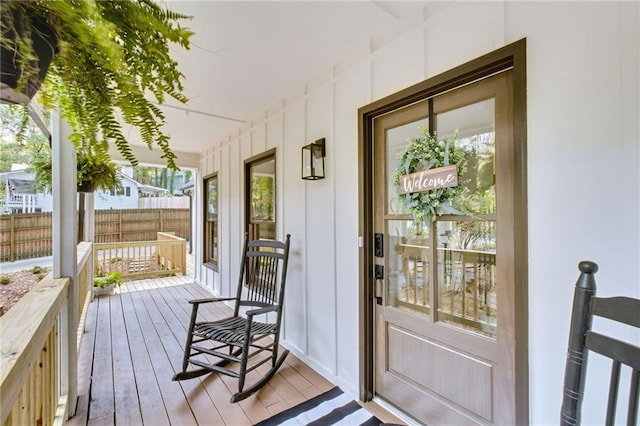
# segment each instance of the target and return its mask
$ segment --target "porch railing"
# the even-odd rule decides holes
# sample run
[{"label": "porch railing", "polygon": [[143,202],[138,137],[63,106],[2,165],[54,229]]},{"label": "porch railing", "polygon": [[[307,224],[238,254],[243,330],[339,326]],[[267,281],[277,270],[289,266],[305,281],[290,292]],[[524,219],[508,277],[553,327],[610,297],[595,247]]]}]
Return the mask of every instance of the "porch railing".
[{"label": "porch railing", "polygon": [[[64,348],[68,347],[69,339],[74,338],[63,331],[65,314],[70,299],[79,306],[78,313],[85,311],[85,306],[90,300],[88,278],[91,274],[92,258],[93,251],[90,243],[81,243],[78,247],[78,260],[76,281],[78,294],[69,299],[70,278],[54,278],[51,272],[29,292],[18,301],[0,320],[1,349],[0,384],[1,403],[0,408],[1,424],[5,426],[14,425],[43,425],[62,424],[67,410],[67,395],[62,391],[61,378],[67,376],[70,366],[65,361]],[[81,332],[84,328],[84,319],[79,313],[78,318],[68,319],[74,322],[78,330],[77,343],[79,347]]]},{"label": "porch railing", "polygon": [[37,195],[33,194],[16,194],[14,195],[9,195],[5,202],[5,207],[14,209],[19,210],[23,213],[33,213],[39,208]]},{"label": "porch railing", "polygon": [[186,240],[169,233],[158,232],[156,241],[136,241],[112,243],[94,243],[94,249],[95,275],[102,274],[108,275],[113,272],[120,272],[123,278],[140,278],[153,277],[165,275],[186,274]]}]

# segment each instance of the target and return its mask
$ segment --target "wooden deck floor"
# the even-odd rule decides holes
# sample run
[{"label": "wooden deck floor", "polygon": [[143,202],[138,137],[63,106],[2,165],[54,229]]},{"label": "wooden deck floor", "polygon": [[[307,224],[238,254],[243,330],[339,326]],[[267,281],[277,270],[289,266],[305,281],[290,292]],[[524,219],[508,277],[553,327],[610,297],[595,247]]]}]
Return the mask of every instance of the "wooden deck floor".
[{"label": "wooden deck floor", "polygon": [[[237,385],[236,379],[216,374],[181,382],[170,381],[173,374],[180,369],[184,343],[190,312],[189,299],[211,296],[197,284],[185,283],[188,277],[136,281],[124,284],[116,295],[95,298],[86,314],[86,328],[79,354],[79,396],[77,414],[67,422],[67,426],[88,425],[251,425],[330,389],[334,386],[291,353],[275,377],[256,394],[239,403],[231,404],[229,400]],[[203,305],[205,314],[212,319],[228,314],[230,310],[220,304]],[[394,421],[391,415],[374,407],[366,406],[384,421]]]}]

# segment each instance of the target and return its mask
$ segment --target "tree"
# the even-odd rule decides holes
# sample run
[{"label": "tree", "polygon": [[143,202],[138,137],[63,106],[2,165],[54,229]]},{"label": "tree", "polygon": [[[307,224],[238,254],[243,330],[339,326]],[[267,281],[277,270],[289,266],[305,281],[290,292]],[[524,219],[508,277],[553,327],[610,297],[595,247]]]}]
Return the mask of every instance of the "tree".
[{"label": "tree", "polygon": [[[0,138],[2,145],[0,152],[0,172],[10,171],[13,163],[20,163],[25,164],[29,163],[32,159],[48,142],[47,138],[32,120],[28,120],[24,124],[20,107],[13,105],[0,105]],[[21,127],[25,127],[21,134],[24,136],[21,140],[16,137]]]},{"label": "tree", "polygon": [[[160,167],[148,166],[135,166],[133,169],[133,179],[141,183],[166,189],[172,194],[175,192],[175,179],[177,172],[174,170]],[[183,178],[181,185],[185,184],[191,179],[192,173],[186,170],[181,171]]]}]

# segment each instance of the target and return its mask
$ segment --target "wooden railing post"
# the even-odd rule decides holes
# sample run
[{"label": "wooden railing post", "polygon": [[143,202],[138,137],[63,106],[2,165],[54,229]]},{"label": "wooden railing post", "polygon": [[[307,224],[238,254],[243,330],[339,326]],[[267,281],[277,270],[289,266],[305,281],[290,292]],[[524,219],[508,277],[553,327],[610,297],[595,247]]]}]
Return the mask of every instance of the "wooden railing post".
[{"label": "wooden railing post", "polygon": [[186,240],[184,239],[183,238],[179,247],[182,261],[182,265],[181,266],[183,272],[183,276],[187,274],[187,262],[186,257],[187,259],[186,252]]}]

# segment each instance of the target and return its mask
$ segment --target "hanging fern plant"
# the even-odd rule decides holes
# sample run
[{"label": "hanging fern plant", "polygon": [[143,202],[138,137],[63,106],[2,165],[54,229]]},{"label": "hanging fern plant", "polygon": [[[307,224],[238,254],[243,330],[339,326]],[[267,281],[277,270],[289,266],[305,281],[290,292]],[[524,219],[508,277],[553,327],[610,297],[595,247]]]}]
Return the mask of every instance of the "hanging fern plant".
[{"label": "hanging fern plant", "polygon": [[77,147],[87,143],[92,145],[104,142],[115,145],[124,158],[134,165],[138,163],[123,132],[122,123],[131,125],[139,130],[140,137],[151,150],[154,145],[160,148],[169,168],[178,169],[175,163],[176,155],[171,151],[169,137],[161,131],[165,118],[158,106],[169,96],[182,103],[187,101],[183,94],[182,77],[177,62],[170,56],[170,48],[177,44],[188,50],[192,32],[180,26],[179,21],[188,17],[163,8],[152,0],[120,0],[116,1],[86,0],[79,1],[69,0],[5,0],[0,2],[3,61],[13,61],[19,75],[13,79],[16,93],[39,84],[41,68],[33,41],[33,23],[44,24],[53,31],[56,44],[50,47],[56,51],[39,92],[39,99],[45,107],[58,109],[74,131],[70,137]]},{"label": "hanging fern plant", "polygon": [[[96,190],[111,191],[117,191],[123,187],[118,176],[118,169],[116,165],[109,156],[104,145],[91,145],[85,144],[76,151],[77,155],[77,188],[78,192],[90,193]],[[37,189],[47,192],[52,192],[52,172],[51,151],[45,147],[35,157],[32,161],[30,170],[34,171],[35,177],[35,185]]]},{"label": "hanging fern plant", "polygon": [[465,214],[452,207],[451,202],[455,197],[465,192],[464,185],[434,189],[424,192],[402,192],[400,186],[402,177],[414,173],[452,165],[456,165],[458,182],[466,171],[464,150],[456,145],[457,135],[448,140],[437,140],[436,134],[432,134],[423,126],[419,126],[420,136],[409,139],[406,150],[398,154],[398,165],[394,175],[393,183],[396,188],[400,202],[411,215],[413,220],[421,229],[423,225],[428,226],[438,216],[445,213],[456,214]]}]

